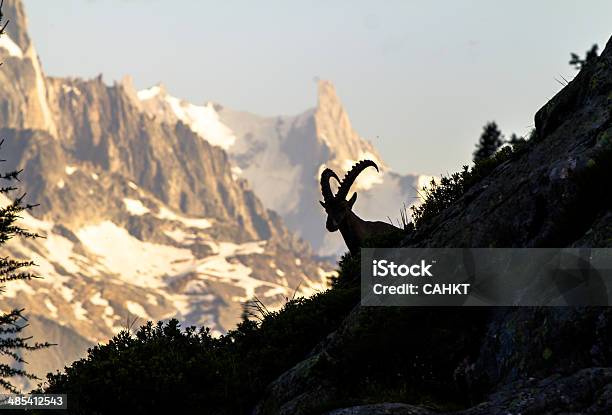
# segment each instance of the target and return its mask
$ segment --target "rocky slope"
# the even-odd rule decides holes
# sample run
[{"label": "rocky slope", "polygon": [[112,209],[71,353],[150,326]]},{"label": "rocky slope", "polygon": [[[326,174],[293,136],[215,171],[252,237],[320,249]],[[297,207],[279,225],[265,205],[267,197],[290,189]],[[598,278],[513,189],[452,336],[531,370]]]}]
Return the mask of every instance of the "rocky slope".
[{"label": "rocky slope", "polygon": [[[308,414],[312,413],[347,414],[427,414],[432,413],[481,414],[535,413],[549,414],[568,413],[611,414],[612,321],[609,308],[581,307],[458,308],[453,309],[358,307],[351,312],[338,329],[321,341],[308,357],[273,381],[255,411],[259,414]],[[401,246],[478,247],[612,247],[612,82],[612,38],[598,59],[586,67],[535,115],[536,133],[528,144],[471,187],[451,206],[420,226],[402,242]]]},{"label": "rocky slope", "polygon": [[87,346],[107,339],[123,328],[148,321],[178,317],[184,325],[206,325],[219,334],[239,322],[243,303],[257,296],[272,309],[295,295],[307,295],[324,288],[331,265],[314,259],[310,246],[289,232],[278,215],[264,206],[244,179],[233,177],[229,158],[223,149],[212,145],[183,124],[162,123],[143,113],[123,85],[106,85],[100,77],[92,80],[46,78],[28,34],[22,2],[6,0],[3,9],[10,20],[7,35],[0,38],[0,57],[5,62],[0,71],[3,87],[0,93],[0,136],[6,140],[1,150],[5,169],[24,169],[19,189],[28,192],[27,200],[41,205],[23,217],[22,225],[46,238],[34,240],[14,240],[2,247],[2,253],[35,260],[41,280],[8,284],[1,308],[25,307],[32,322],[29,334],[60,345],[27,357],[29,370],[42,375],[84,355]]},{"label": "rocky slope", "polygon": [[[325,218],[316,201],[320,199],[319,176],[324,166],[333,168],[341,176],[357,161],[365,158],[376,160],[383,174],[368,170],[361,175],[354,188],[361,191],[355,209],[362,217],[373,220],[398,219],[403,205],[409,206],[417,200],[417,190],[429,182],[430,177],[422,175],[399,175],[386,166],[372,144],[359,136],[352,126],[333,85],[327,81],[318,81],[318,106],[295,116],[263,117],[249,113],[233,110],[211,102],[201,106],[184,101],[170,95],[162,85],[131,94],[135,102],[153,117],[171,124],[181,121],[213,145],[226,149],[233,165],[235,174],[248,180],[265,205],[278,212],[288,226],[306,240],[323,256],[344,252],[345,248],[339,234],[328,234],[320,225]],[[131,80],[125,79],[124,84],[129,89]]]}]

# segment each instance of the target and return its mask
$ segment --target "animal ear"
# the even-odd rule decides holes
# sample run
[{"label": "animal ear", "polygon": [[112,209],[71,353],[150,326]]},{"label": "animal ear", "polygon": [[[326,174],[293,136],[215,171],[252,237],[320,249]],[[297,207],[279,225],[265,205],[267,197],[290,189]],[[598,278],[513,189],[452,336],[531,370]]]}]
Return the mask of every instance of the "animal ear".
[{"label": "animal ear", "polygon": [[323,201],[319,201],[319,202],[323,208],[326,208],[325,203]]},{"label": "animal ear", "polygon": [[353,206],[355,202],[357,197],[357,193],[354,193],[353,195],[348,202],[350,208],[352,209]]}]

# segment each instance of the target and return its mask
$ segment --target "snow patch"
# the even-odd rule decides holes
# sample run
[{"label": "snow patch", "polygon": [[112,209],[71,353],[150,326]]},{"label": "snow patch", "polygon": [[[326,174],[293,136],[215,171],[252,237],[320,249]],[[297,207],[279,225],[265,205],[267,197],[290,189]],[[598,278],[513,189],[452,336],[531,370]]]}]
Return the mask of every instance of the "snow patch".
[{"label": "snow patch", "polygon": [[243,174],[243,170],[239,167],[238,166],[235,166],[231,167],[231,172],[232,178],[233,180],[237,180]]},{"label": "snow patch", "polygon": [[188,227],[203,229],[210,228],[212,225],[210,221],[206,219],[202,218],[189,218],[176,214],[165,207],[161,207],[158,215],[157,216],[158,218],[163,219],[181,222]]},{"label": "snow patch", "polygon": [[65,173],[68,175],[72,175],[77,169],[78,168],[74,166],[70,166],[68,164],[65,168]]},{"label": "snow patch", "polygon": [[42,242],[49,255],[45,255],[45,259],[51,263],[57,263],[69,273],[74,274],[78,273],[80,269],[75,263],[73,259],[73,250],[74,244],[66,238],[50,231]]},{"label": "snow patch", "polygon": [[15,298],[18,292],[22,292],[23,294],[32,295],[36,294],[36,292],[26,281],[22,280],[14,280],[7,283],[3,288],[4,291],[2,293],[3,298]]},{"label": "snow patch", "polygon": [[0,37],[0,48],[4,49],[8,52],[10,56],[16,57],[22,59],[24,55],[22,49],[4,32]]},{"label": "snow patch", "polygon": [[[18,224],[23,227],[30,231],[45,232],[50,232],[54,225],[52,222],[37,219],[28,212],[24,211],[19,214],[20,217],[18,221]],[[0,206],[6,206],[13,203],[13,201],[3,194],[0,194]]]},{"label": "snow patch", "polygon": [[134,183],[131,181],[129,183],[128,181],[128,186],[133,189],[136,190],[138,189],[138,186]]},{"label": "snow patch", "polygon": [[152,294],[148,293],[146,296],[147,300],[148,303],[154,306],[156,306],[158,305],[158,301],[156,297]]},{"label": "snow patch", "polygon": [[73,95],[79,96],[81,95],[81,91],[76,87],[69,85],[64,84],[63,86],[62,84],[62,91],[67,94],[70,93],[75,94]]},{"label": "snow patch", "polygon": [[[213,253],[209,256],[199,260],[195,260],[188,264],[182,271],[169,278],[167,282],[171,284],[173,279],[180,279],[188,275],[194,275],[198,277],[187,284],[184,291],[187,295],[202,295],[207,288],[206,280],[229,283],[244,290],[245,295],[233,297],[237,301],[245,301],[253,298],[258,288],[267,286],[269,290],[281,288],[285,291],[287,287],[271,282],[260,280],[251,276],[252,272],[251,268],[233,259],[236,255],[264,254],[266,241],[261,241],[236,244],[229,242],[219,242],[207,241]],[[184,315],[188,314],[189,302],[175,300],[174,304]]]},{"label": "snow patch", "polygon": [[101,293],[97,292],[90,300],[92,304],[105,308],[103,313],[102,318],[106,325],[108,327],[114,330],[114,310],[106,299],[102,298]]},{"label": "snow patch", "polygon": [[227,150],[235,143],[236,137],[230,128],[229,128],[219,120],[219,116],[212,103],[210,102],[203,106],[195,105],[168,95],[165,99],[178,119],[190,127],[192,131],[211,144]]},{"label": "snow patch", "polygon": [[209,245],[216,255],[225,257],[237,255],[263,254],[266,241],[257,241],[255,242],[249,242],[241,244],[237,244],[229,242],[221,242],[217,243],[213,242],[210,242]]},{"label": "snow patch", "polygon": [[88,321],[88,319],[86,316],[88,312],[87,311],[84,307],[83,308],[82,302],[78,301],[73,304],[73,311],[76,319],[82,321]]},{"label": "snow patch", "polygon": [[46,298],[44,301],[45,306],[48,308],[51,314],[49,315],[53,318],[57,318],[58,316],[58,308],[53,304],[49,298]]},{"label": "snow patch", "polygon": [[57,183],[57,187],[61,189],[63,189],[65,185],[65,183],[63,179],[60,179]]},{"label": "snow patch", "polygon": [[108,301],[106,299],[102,298],[102,296],[100,292],[96,292],[89,300],[92,304],[105,307],[109,305]]},{"label": "snow patch", "polygon": [[57,280],[59,281],[54,286],[54,288],[58,289],[63,299],[69,303],[74,299],[74,292],[72,289],[65,285],[61,284],[61,281]]},{"label": "snow patch", "polygon": [[[367,168],[358,177],[351,189],[353,191],[370,189],[375,185],[383,183],[384,171],[379,172],[372,168]],[[343,160],[342,167],[344,171],[348,172],[358,161],[367,159],[375,162],[380,168],[382,165],[375,155],[369,152],[365,152],[361,151],[357,160]]]},{"label": "snow patch", "polygon": [[129,312],[132,314],[142,318],[146,320],[149,320],[150,318],[148,314],[142,305],[138,303],[130,301],[126,301],[126,306]]},{"label": "snow patch", "polygon": [[124,198],[123,201],[129,213],[136,216],[141,216],[149,212],[150,210],[139,200]]},{"label": "snow patch", "polygon": [[[154,102],[159,108],[164,107],[169,109],[176,119],[181,121],[191,128],[192,131],[211,144],[222,148],[226,150],[233,146],[236,141],[236,137],[233,131],[221,121],[213,103],[209,102],[203,105],[195,105],[175,97],[166,94],[161,86],[157,85],[150,88],[138,91],[137,96],[140,101],[146,101],[156,98]],[[158,108],[158,111],[164,111]]]},{"label": "snow patch", "polygon": [[164,286],[161,278],[164,274],[171,275],[178,273],[184,268],[180,264],[194,259],[190,250],[177,248],[170,246],[141,241],[133,236],[125,229],[110,221],[104,221],[97,224],[83,227],[75,233],[88,249],[100,257],[99,261],[109,271],[118,275],[120,279],[130,284],[150,288],[158,288]]},{"label": "snow patch", "polygon": [[156,85],[148,89],[145,89],[137,92],[138,99],[142,101],[145,100],[151,99],[159,95],[162,90],[160,86]]},{"label": "snow patch", "polygon": [[181,244],[185,244],[189,243],[193,240],[195,236],[180,229],[173,229],[171,230],[165,230],[164,233],[169,237],[175,241]]},{"label": "snow patch", "polygon": [[237,300],[244,301],[254,298],[257,288],[264,286],[274,288],[280,285],[264,281],[251,277],[252,269],[239,262],[228,261],[229,258],[237,255],[264,254],[265,241],[240,244],[236,244],[228,242],[224,242],[216,243],[212,242],[208,244],[214,252],[214,254],[202,260],[196,265],[194,270],[206,279],[222,281],[230,281],[235,285],[240,287],[245,291],[245,295],[241,297],[236,297]]}]

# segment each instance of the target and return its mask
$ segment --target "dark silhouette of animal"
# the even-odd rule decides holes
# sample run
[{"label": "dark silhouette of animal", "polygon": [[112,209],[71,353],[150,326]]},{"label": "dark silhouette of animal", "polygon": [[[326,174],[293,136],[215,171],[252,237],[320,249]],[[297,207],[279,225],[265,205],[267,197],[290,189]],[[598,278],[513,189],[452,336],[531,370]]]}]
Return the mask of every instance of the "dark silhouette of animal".
[{"label": "dark silhouette of animal", "polygon": [[[320,182],[323,199],[320,203],[327,213],[326,227],[329,232],[334,232],[339,230],[351,254],[358,253],[365,240],[373,236],[391,232],[399,231],[400,229],[388,223],[378,221],[374,222],[362,220],[352,210],[357,197],[355,192],[349,200],[345,200],[351,187],[361,172],[370,166],[379,171],[378,166],[371,160],[362,160],[353,166],[341,181],[333,170],[326,168],[321,175]],[[331,190],[330,181],[333,177],[340,184],[335,196]]]}]

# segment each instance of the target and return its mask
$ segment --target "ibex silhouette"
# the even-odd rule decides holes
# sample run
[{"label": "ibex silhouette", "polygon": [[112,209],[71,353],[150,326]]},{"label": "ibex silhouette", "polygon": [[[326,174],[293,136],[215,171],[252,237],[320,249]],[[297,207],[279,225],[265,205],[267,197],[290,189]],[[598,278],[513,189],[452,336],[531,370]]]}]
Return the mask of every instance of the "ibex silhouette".
[{"label": "ibex silhouette", "polygon": [[[329,232],[334,232],[339,230],[351,254],[356,254],[363,245],[364,240],[376,235],[400,230],[391,224],[379,221],[374,222],[362,220],[351,210],[357,198],[356,192],[347,202],[346,198],[351,187],[360,173],[368,167],[372,166],[379,172],[378,166],[371,160],[362,160],[353,166],[341,181],[335,172],[327,167],[323,172],[320,179],[322,196],[324,200],[320,202],[327,214],[326,227]],[[332,177],[339,183],[339,188],[335,196],[333,193],[329,184]]]}]

